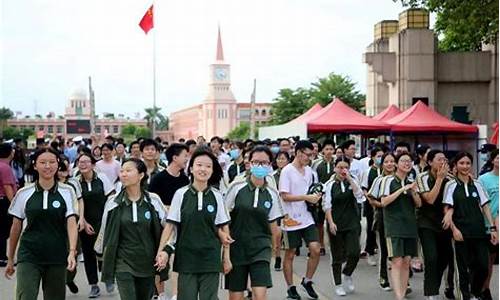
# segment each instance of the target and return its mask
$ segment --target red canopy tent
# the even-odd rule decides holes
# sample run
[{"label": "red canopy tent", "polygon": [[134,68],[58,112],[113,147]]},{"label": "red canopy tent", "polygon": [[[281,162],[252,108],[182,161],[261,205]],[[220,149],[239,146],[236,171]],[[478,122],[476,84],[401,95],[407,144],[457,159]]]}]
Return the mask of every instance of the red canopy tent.
[{"label": "red canopy tent", "polygon": [[321,132],[337,132],[341,131],[354,132],[374,132],[389,131],[390,127],[385,123],[366,116],[356,111],[343,103],[340,99],[336,98],[328,105],[320,111],[314,114],[307,122],[307,126],[308,132],[314,133]]},{"label": "red canopy tent", "polygon": [[375,116],[372,117],[373,119],[381,121],[386,121],[400,114],[402,112],[401,111],[395,104],[391,105]]},{"label": "red canopy tent", "polygon": [[410,108],[398,115],[386,121],[391,127],[391,131],[395,133],[433,133],[440,134],[447,133],[478,133],[478,128],[476,126],[464,124],[452,121],[438,113],[420,101],[419,101]]},{"label": "red canopy tent", "polygon": [[315,105],[311,107],[311,108],[301,115],[290,121],[288,122],[299,122],[304,121],[311,116],[317,112],[323,109],[323,107],[318,103],[315,104]]},{"label": "red canopy tent", "polygon": [[493,129],[493,133],[490,139],[490,143],[493,144],[498,145],[499,131],[499,123],[497,122],[495,123],[494,123],[492,127]]}]

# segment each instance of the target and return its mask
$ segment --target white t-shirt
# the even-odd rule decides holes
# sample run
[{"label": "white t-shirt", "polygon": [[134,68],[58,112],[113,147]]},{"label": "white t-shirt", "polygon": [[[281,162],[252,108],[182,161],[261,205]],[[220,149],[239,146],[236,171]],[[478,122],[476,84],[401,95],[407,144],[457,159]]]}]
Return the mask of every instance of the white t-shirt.
[{"label": "white t-shirt", "polygon": [[350,173],[358,178],[362,178],[365,168],[364,164],[360,161],[354,158],[351,162],[350,165]]},{"label": "white t-shirt", "polygon": [[222,152],[218,155],[218,159],[219,165],[220,163],[224,172],[227,172],[231,164],[231,160],[230,156],[223,152]]},{"label": "white t-shirt", "polygon": [[114,184],[118,178],[120,172],[121,166],[119,162],[114,159],[112,161],[108,163],[103,160],[98,161],[96,164],[96,168],[97,172],[102,173],[107,177],[111,184]]},{"label": "white t-shirt", "polygon": [[[304,169],[304,175],[300,173],[298,169],[293,164],[289,164],[282,169],[279,182],[279,191],[292,194],[293,195],[307,195],[309,188],[313,182],[317,182],[317,175],[308,165]],[[294,231],[302,229],[314,224],[314,221],[311,214],[307,209],[306,201],[299,201],[289,202],[283,201],[283,208],[288,217],[300,223],[299,225],[291,227],[282,225],[283,230],[290,231]]]}]

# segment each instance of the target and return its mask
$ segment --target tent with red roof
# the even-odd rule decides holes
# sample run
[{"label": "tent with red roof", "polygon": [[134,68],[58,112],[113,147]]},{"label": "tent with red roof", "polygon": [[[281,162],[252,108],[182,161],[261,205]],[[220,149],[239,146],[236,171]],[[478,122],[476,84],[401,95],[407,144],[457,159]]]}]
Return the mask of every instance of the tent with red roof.
[{"label": "tent with red roof", "polygon": [[311,133],[316,133],[320,132],[324,133],[343,132],[355,133],[370,132],[389,132],[390,127],[385,123],[366,116],[356,111],[337,98],[336,97],[330,104],[320,111],[314,114],[307,122],[307,130]]},{"label": "tent with red roof", "polygon": [[385,121],[394,117],[400,114],[401,112],[401,110],[395,105],[393,104],[388,107],[375,116],[373,116],[373,119],[386,122]]},{"label": "tent with red roof", "polygon": [[478,127],[473,125],[464,124],[450,120],[444,116],[438,113],[422,102],[420,100],[408,109],[400,114],[386,121],[391,127],[391,131],[395,133],[431,133],[435,134],[462,133],[469,133],[473,134],[478,132]]}]

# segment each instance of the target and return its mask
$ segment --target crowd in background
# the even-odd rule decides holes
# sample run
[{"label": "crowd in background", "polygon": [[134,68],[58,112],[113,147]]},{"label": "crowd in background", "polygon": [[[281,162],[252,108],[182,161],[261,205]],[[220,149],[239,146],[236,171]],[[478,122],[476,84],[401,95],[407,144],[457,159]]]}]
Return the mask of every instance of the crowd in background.
[{"label": "crowd in background", "polygon": [[[290,299],[301,299],[292,277],[294,260],[304,243],[308,252],[307,270],[299,284],[309,298],[318,299],[312,282],[321,257],[330,251],[333,280],[333,294],[344,297],[355,290],[353,275],[360,259],[366,259],[369,265],[379,266],[378,285],[385,291],[394,291],[395,299],[403,299],[411,290],[410,278],[414,272],[424,272],[424,296],[428,299],[453,299],[459,295],[465,299],[492,299],[489,289],[492,267],[498,257],[498,149],[492,145],[483,146],[479,155],[481,171],[475,174],[473,156],[468,152],[448,153],[419,144],[413,152],[408,142],[398,142],[391,150],[387,143],[371,142],[365,155],[357,156],[358,146],[354,140],[347,140],[338,145],[331,139],[301,140],[295,137],[261,141],[255,140],[235,141],[214,137],[208,141],[203,137],[169,144],[158,139],[139,139],[126,144],[123,139],[109,136],[101,143],[80,137],[67,141],[57,139],[47,143],[41,140],[33,152],[28,153],[20,139],[0,144],[0,264],[9,278],[17,271],[16,299],[36,299],[41,280],[45,299],[64,299],[66,286],[73,294],[80,291],[74,280],[78,254],[82,256],[89,287],[89,299],[101,296],[99,280],[103,282],[108,293],[113,293],[116,283],[121,299],[166,299],[165,282],[172,285],[172,299],[216,299],[220,272],[225,274],[225,285],[231,299],[243,299],[245,292],[257,299],[266,299],[267,289],[272,287],[271,270],[282,271],[287,285],[284,295]],[[441,293],[442,276],[447,284]],[[363,227],[365,240],[359,241]]]}]

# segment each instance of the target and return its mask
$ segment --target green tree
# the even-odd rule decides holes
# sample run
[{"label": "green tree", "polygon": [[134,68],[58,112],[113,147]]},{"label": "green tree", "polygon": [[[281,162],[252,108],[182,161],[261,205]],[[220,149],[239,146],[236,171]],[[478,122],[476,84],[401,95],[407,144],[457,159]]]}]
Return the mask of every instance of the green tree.
[{"label": "green tree", "polygon": [[395,2],[401,2],[403,6],[415,8],[424,8],[432,12],[436,13],[436,21],[434,29],[440,38],[439,47],[442,51],[476,51],[481,50],[481,43],[496,43],[498,37],[499,23],[499,4],[498,0],[402,0],[392,0]]},{"label": "green tree", "polygon": [[356,83],[351,80],[350,77],[333,73],[330,73],[327,77],[318,79],[318,82],[312,83],[312,87],[309,92],[312,102],[321,104],[323,107],[327,105],[331,102],[333,97],[339,98],[347,105],[360,112],[364,112],[365,102],[365,96],[358,91],[355,86]]},{"label": "green tree", "polygon": [[[244,140],[250,137],[250,123],[248,122],[241,122],[238,126],[233,128],[226,136],[228,139],[235,140]],[[251,138],[257,138],[257,134],[258,130],[257,129],[254,137]],[[255,127],[258,128],[258,126]]]},{"label": "green tree", "polygon": [[137,139],[140,138],[151,138],[152,134],[151,129],[146,127],[138,127],[136,131],[135,130],[135,135]]},{"label": "green tree", "polygon": [[156,122],[156,129],[159,130],[169,130],[169,120],[168,116],[160,114],[158,114]]},{"label": "green tree", "polygon": [[154,106],[154,107],[149,108],[145,108],[146,115],[144,118],[147,122],[147,127],[151,129],[152,132],[153,125],[153,121],[157,128],[160,114],[159,115],[159,111],[162,109],[159,107]]},{"label": "green tree", "polygon": [[35,134],[34,130],[33,130],[29,128],[24,128],[20,130],[20,134],[23,139],[26,140],[31,136]]},{"label": "green tree", "polygon": [[0,131],[2,134],[4,129],[7,125],[7,121],[12,118],[13,118],[14,114],[10,109],[5,107],[1,107],[0,110]]},{"label": "green tree", "polygon": [[310,96],[309,91],[303,88],[299,88],[294,90],[286,88],[279,91],[279,96],[273,100],[271,111],[271,117],[270,124],[282,124],[287,122],[297,117],[310,108],[313,104],[310,100]]},{"label": "green tree", "polygon": [[271,119],[270,124],[283,124],[301,115],[316,103],[320,103],[323,107],[327,105],[332,101],[333,97],[338,97],[348,105],[357,111],[364,112],[365,96],[356,89],[355,84],[348,76],[331,73],[327,77],[319,78],[317,82],[313,82],[309,88],[299,88],[295,90],[287,88],[279,90],[279,96],[273,100],[271,111]]},{"label": "green tree", "polygon": [[121,135],[135,135],[136,132],[138,128],[136,125],[130,124],[128,124],[122,127]]},{"label": "green tree", "polygon": [[13,127],[8,126],[3,129],[3,137],[6,141],[7,140],[20,137],[20,133],[18,129]]},{"label": "green tree", "polygon": [[115,119],[115,117],[114,113],[105,113],[104,116],[104,118],[111,119]]}]

